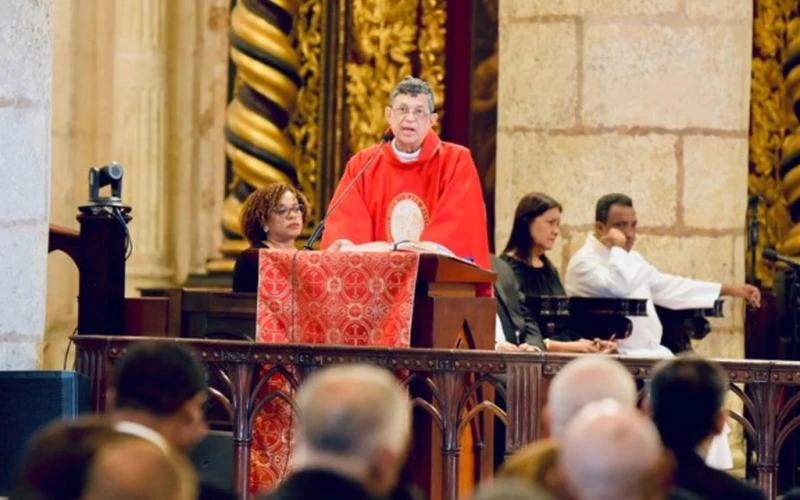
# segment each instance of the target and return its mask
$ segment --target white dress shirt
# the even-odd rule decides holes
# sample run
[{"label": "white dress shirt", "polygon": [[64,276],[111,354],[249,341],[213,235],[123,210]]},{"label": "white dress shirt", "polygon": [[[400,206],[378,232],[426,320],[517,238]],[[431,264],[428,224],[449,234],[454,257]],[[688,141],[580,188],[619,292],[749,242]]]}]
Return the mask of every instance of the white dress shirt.
[{"label": "white dress shirt", "polygon": [[[635,298],[647,299],[646,316],[630,317],[633,328],[629,338],[617,340],[620,355],[637,356],[672,357],[673,353],[660,344],[663,330],[654,305],[675,309],[712,308],[721,291],[721,284],[695,280],[661,273],[637,252],[615,247],[609,249],[594,235],[590,233],[585,244],[570,259],[565,278],[565,288],[568,296]],[[728,437],[730,429],[726,424],[722,433],[714,438],[705,460],[709,466],[723,470],[732,468],[733,464]]]},{"label": "white dress shirt", "polygon": [[690,279],[661,273],[637,252],[615,247],[609,249],[592,234],[588,236],[586,243],[571,257],[565,276],[565,288],[568,296],[587,297],[647,298],[646,316],[630,317],[633,327],[630,338],[618,340],[620,354],[636,356],[668,356],[673,354],[660,344],[663,331],[655,309],[655,304],[672,309],[712,308],[722,289],[720,284]]}]

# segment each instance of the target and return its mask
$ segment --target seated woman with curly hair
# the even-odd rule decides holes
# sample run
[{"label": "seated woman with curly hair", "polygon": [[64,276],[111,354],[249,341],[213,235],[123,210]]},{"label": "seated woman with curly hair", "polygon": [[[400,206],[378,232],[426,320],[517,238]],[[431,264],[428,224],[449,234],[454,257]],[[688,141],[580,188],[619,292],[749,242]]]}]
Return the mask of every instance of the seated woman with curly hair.
[{"label": "seated woman with curly hair", "polygon": [[251,246],[240,255],[234,268],[233,291],[255,293],[258,285],[258,250],[264,248],[292,251],[296,250],[296,241],[304,226],[304,217],[308,209],[308,201],[302,193],[289,183],[273,183],[252,193],[243,204],[240,222],[242,233]]}]

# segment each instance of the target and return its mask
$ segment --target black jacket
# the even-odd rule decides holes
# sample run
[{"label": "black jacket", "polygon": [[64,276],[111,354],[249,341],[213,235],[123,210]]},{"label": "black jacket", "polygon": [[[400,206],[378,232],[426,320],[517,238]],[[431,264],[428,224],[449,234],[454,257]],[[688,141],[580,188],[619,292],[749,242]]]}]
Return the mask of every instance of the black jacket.
[{"label": "black jacket", "polygon": [[[490,255],[492,270],[498,275],[495,284],[495,292],[498,304],[498,314],[507,340],[513,344],[526,343],[545,351],[543,337],[536,321],[524,304],[518,281],[511,267],[497,256]],[[519,342],[516,337],[517,330],[519,334]]]},{"label": "black jacket", "polygon": [[681,453],[676,453],[675,458],[677,463],[676,486],[710,500],[718,499],[733,500],[762,500],[766,498],[762,491],[724,472],[712,468],[705,464],[701,457],[692,451]]},{"label": "black jacket", "polygon": [[362,486],[343,476],[323,470],[306,470],[292,474],[273,491],[257,498],[260,500],[321,500],[325,499],[350,500],[382,500],[369,494]]}]

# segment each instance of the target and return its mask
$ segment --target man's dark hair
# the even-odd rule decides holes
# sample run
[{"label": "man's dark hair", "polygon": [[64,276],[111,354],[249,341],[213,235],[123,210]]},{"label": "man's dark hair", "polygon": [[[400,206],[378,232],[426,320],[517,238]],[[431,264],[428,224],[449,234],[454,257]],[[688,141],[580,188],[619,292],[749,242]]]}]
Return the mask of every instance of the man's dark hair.
[{"label": "man's dark hair", "polygon": [[633,207],[633,200],[627,195],[619,193],[613,193],[602,196],[597,202],[596,207],[596,212],[595,221],[605,223],[608,221],[609,214],[612,206],[617,205],[628,207]]},{"label": "man's dark hair", "polygon": [[692,451],[714,431],[715,423],[723,406],[728,384],[726,374],[717,363],[692,355],[687,355],[668,360],[655,369],[650,386],[650,401],[654,421],[660,433],[665,446],[675,452],[684,453]]},{"label": "man's dark hair", "polygon": [[116,409],[126,409],[146,411],[161,416],[169,416],[174,414],[188,401],[207,389],[204,370],[198,359],[188,348],[173,342],[146,341],[133,345],[114,367],[113,383],[116,393]]}]

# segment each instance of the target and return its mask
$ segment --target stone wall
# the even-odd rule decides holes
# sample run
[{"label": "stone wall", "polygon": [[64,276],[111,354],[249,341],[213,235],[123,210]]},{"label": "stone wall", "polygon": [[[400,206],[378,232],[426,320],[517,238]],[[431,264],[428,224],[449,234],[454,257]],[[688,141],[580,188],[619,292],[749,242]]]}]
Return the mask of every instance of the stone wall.
[{"label": "stone wall", "polygon": [[[497,247],[505,246],[517,200],[528,191],[543,191],[563,203],[562,238],[551,256],[563,274],[571,254],[583,244],[594,220],[594,206],[598,197],[609,192],[626,192],[634,198],[640,226],[637,249],[663,271],[727,283],[744,281],[745,215],[747,200],[747,135],[749,119],[749,83],[752,36],[752,3],[735,0],[503,0],[500,13],[500,62],[497,176]],[[714,333],[697,347],[701,352],[718,357],[743,357],[743,302],[727,300],[725,319],[713,320]]]},{"label": "stone wall", "polygon": [[45,327],[45,313],[50,174],[51,75],[53,47],[50,31],[52,2],[48,1],[7,0],[0,3],[0,124],[0,177],[4,184],[0,194],[0,261],[0,370],[21,369],[35,369],[40,363],[40,349]]}]

